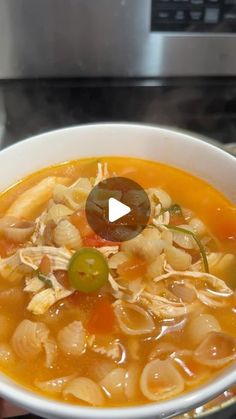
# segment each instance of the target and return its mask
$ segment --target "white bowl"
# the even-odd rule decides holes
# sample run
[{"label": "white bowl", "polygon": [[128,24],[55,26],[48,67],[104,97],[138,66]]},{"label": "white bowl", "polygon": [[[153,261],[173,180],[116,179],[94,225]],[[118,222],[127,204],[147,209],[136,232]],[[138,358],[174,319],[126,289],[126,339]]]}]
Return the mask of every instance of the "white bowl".
[{"label": "white bowl", "polygon": [[[216,187],[236,204],[236,189],[235,185],[236,173],[236,159],[225,152],[192,136],[168,129],[138,125],[118,124],[102,124],[81,126],[63,129],[39,135],[18,143],[0,152],[0,190],[3,190],[26,175],[46,166],[73,159],[86,157],[111,155],[140,157],[166,163],[183,169],[207,181]],[[197,406],[201,405],[224,391],[236,382],[236,369],[234,365],[220,373],[215,379],[193,391],[167,401],[129,408],[117,408],[107,409],[83,407],[57,402],[38,395],[20,386],[2,374],[0,378],[0,395],[21,407],[46,418],[119,419],[122,415],[125,419],[158,418],[168,417],[188,411]]]}]

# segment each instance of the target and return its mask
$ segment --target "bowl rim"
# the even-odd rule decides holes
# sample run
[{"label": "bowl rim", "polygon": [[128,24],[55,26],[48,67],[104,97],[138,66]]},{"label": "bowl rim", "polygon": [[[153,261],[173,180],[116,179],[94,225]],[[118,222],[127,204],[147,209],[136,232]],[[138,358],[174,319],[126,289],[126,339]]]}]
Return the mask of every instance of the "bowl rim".
[{"label": "bowl rim", "polygon": [[89,128],[98,129],[105,128],[107,129],[112,128],[121,129],[119,128],[135,129],[154,130],[165,133],[173,133],[186,139],[191,139],[205,145],[211,149],[217,150],[220,154],[228,157],[231,161],[235,161],[236,157],[224,149],[220,147],[221,143],[219,141],[207,136],[181,128],[168,126],[163,124],[158,125],[147,123],[139,123],[133,122],[131,123],[123,121],[119,121],[117,122],[96,122],[92,123],[80,124],[81,125],[75,124],[70,126],[62,127],[55,129],[50,129],[50,130],[32,135],[26,138],[18,139],[15,143],[7,145],[7,146],[0,150],[1,155],[14,149],[20,147],[33,141],[37,141],[41,139],[46,136],[53,136],[57,134],[61,134],[72,131],[81,130]]},{"label": "bowl rim", "polygon": [[[214,379],[209,381],[203,385],[196,388],[170,400],[142,405],[106,408],[87,407],[60,402],[40,395],[20,385],[16,382],[10,379],[9,383],[0,378],[0,394],[10,401],[38,414],[46,415],[60,418],[65,417],[76,418],[81,417],[88,419],[108,419],[112,418],[117,419],[123,414],[129,419],[152,417],[156,415],[163,417],[176,415],[196,407],[219,395],[227,388],[236,383],[236,364],[233,364]],[[15,152],[26,144],[32,144],[37,141],[59,134],[65,134],[70,131],[93,129],[121,129],[130,129],[155,130],[167,134],[174,133],[178,136],[182,136],[186,140],[190,140],[204,144],[205,148],[215,150],[229,161],[236,165],[236,158],[212,144],[207,143],[196,135],[165,127],[147,124],[133,124],[120,122],[118,123],[99,123],[79,125],[53,130],[32,136],[7,147],[0,151],[0,156],[3,157],[8,153]]]},{"label": "bowl rim", "polygon": [[[59,401],[42,396],[27,388],[19,385],[14,381],[10,379],[11,383],[2,382],[0,376],[0,392],[1,396],[31,412],[36,412],[37,414],[48,415],[54,417],[62,418],[66,417],[71,418],[76,418],[80,417],[88,419],[119,419],[123,413],[127,419],[131,419],[151,417],[169,417],[186,412],[206,403],[208,400],[218,396],[227,388],[231,387],[236,382],[236,364],[234,363],[215,379],[213,379],[194,390],[183,393],[181,396],[170,399],[166,401],[156,402],[141,405],[131,406],[102,408],[92,407],[86,407],[74,404]],[[2,374],[8,379],[8,375]]]}]

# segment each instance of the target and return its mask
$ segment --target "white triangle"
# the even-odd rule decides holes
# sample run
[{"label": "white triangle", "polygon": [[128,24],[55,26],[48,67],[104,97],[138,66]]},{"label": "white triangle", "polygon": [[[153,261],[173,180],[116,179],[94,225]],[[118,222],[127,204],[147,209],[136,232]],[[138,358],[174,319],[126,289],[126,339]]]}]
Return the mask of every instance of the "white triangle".
[{"label": "white triangle", "polygon": [[114,198],[109,198],[108,205],[108,216],[109,222],[113,222],[121,218],[131,212],[131,208]]}]

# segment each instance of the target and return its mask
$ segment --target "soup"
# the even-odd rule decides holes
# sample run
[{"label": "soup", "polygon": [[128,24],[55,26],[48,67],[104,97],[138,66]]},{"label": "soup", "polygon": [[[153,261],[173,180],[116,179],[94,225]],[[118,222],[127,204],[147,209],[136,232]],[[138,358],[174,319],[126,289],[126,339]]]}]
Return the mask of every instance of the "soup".
[{"label": "soup", "polygon": [[[205,382],[236,359],[236,207],[210,185],[178,169],[161,164],[132,158],[106,157],[99,160],[89,159],[74,161],[48,168],[31,175],[1,194],[0,199],[0,369],[19,383],[32,390],[60,401],[102,407],[135,405],[164,400],[182,394]],[[148,225],[137,237],[121,243],[108,241],[96,235],[88,224],[85,213],[86,199],[95,184],[111,176],[123,176],[138,182],[145,190],[151,203],[151,214]]]}]

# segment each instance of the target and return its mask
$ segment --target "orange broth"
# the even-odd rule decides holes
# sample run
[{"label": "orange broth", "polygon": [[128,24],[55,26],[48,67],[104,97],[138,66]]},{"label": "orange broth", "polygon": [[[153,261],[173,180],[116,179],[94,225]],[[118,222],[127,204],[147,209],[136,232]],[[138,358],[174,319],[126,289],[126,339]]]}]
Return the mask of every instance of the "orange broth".
[{"label": "orange broth", "polygon": [[[221,193],[204,181],[181,170],[164,164],[132,158],[112,157],[98,158],[102,162],[107,162],[110,173],[129,178],[137,182],[144,188],[161,187],[171,196],[173,201],[193,211],[206,225],[210,232],[214,236],[221,251],[236,254],[236,207]],[[15,327],[24,319],[44,322],[49,328],[55,338],[60,329],[67,324],[75,320],[80,320],[94,332],[94,328],[91,322],[94,317],[99,322],[94,312],[100,292],[87,295],[79,292],[75,295],[58,302],[45,314],[37,316],[27,311],[26,306],[29,301],[29,296],[23,292],[23,284],[19,281],[10,296],[3,298],[1,293],[13,287],[13,284],[3,280],[0,283],[0,342],[9,342]],[[45,368],[43,353],[39,355],[36,362],[20,360],[11,364],[0,365],[1,370],[18,382],[30,389],[43,394],[34,383],[47,380],[57,377],[72,375],[81,375],[91,377],[103,358],[101,355],[88,351],[78,359],[74,359],[59,352],[55,366],[51,368]],[[28,189],[44,178],[51,175],[64,176],[71,178],[71,184],[79,177],[96,177],[98,159],[90,158],[68,162],[58,165],[43,169],[25,178],[0,195],[0,213],[3,217],[10,204],[24,191]],[[138,365],[144,366],[148,355],[155,345],[155,338],[145,339],[145,337],[128,337],[123,334],[113,316],[111,321],[104,325],[104,335],[120,339],[127,348],[133,345],[133,341],[138,340]],[[233,304],[225,308],[206,308],[205,313],[214,313],[224,332],[236,337],[236,316]],[[178,327],[163,337],[162,341],[174,344],[183,349],[192,349],[186,330]],[[148,402],[144,396],[139,392],[138,397],[132,402],[123,399],[116,401],[107,399],[105,406],[119,406],[143,404]],[[5,258],[6,250],[15,244],[1,237],[0,246],[0,254]],[[8,331],[1,339],[1,314],[9,318]],[[99,309],[103,316],[111,309],[106,307],[107,302]],[[128,348],[124,366],[132,362]],[[59,400],[63,400],[60,395],[45,394],[46,396]],[[67,401],[83,404],[71,396]],[[229,284],[232,288],[236,289],[236,277],[234,282]],[[188,384],[185,391],[191,389],[195,385]],[[216,371],[211,369],[208,374],[213,375]],[[98,334],[102,331],[98,328]]]}]

